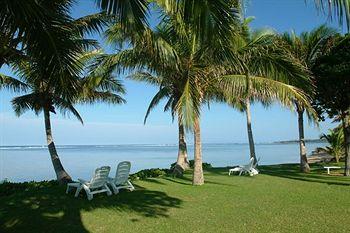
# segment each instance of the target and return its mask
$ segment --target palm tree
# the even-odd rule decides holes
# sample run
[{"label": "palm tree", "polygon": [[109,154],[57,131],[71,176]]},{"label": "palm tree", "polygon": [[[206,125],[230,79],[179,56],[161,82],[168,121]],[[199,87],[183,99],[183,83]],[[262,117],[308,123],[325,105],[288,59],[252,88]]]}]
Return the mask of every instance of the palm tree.
[{"label": "palm tree", "polygon": [[89,63],[90,59],[96,56],[96,52],[88,52],[93,48],[97,47],[97,43],[95,40],[85,39],[84,35],[91,32],[100,30],[107,22],[103,14],[92,15],[73,20],[67,14],[71,1],[57,1],[61,8],[59,12],[65,20],[59,21],[60,25],[55,24],[53,25],[49,24],[42,34],[47,32],[47,36],[54,36],[49,43],[44,44],[41,40],[32,42],[41,46],[27,46],[24,55],[19,59],[9,62],[12,68],[19,78],[17,79],[2,75],[0,81],[2,87],[9,88],[15,91],[25,92],[25,95],[13,99],[12,104],[15,111],[18,116],[28,110],[32,110],[37,114],[44,112],[46,134],[48,147],[57,178],[60,183],[65,183],[71,179],[63,167],[56,150],[52,135],[51,126],[50,113],[56,113],[57,109],[63,113],[70,112],[74,115],[82,122],[82,119],[73,105],[79,102],[85,102],[106,101],[112,103],[120,103],[124,101],[120,96],[113,92],[123,92],[123,89],[119,82],[112,80],[110,71],[105,71],[98,69],[85,78],[82,75],[85,68]]},{"label": "palm tree", "polygon": [[305,105],[312,114],[314,112],[309,102],[308,96],[301,90],[289,84],[292,83],[303,85],[311,85],[305,77],[305,70],[295,59],[278,46],[277,36],[270,30],[262,30],[254,32],[249,31],[248,24],[253,18],[248,18],[243,22],[242,29],[242,34],[240,38],[233,49],[236,56],[233,62],[230,63],[227,69],[231,75],[226,75],[221,82],[227,98],[228,103],[246,113],[247,121],[247,128],[250,152],[250,156],[256,163],[257,160],[251,123],[251,118],[250,103],[253,101],[259,101],[266,105],[270,104],[273,101],[278,101],[287,106],[291,106],[292,99],[296,99]]},{"label": "palm tree", "polygon": [[[59,182],[63,184],[71,180],[71,178],[64,168],[58,155],[53,138],[51,124],[51,113],[55,114],[58,109],[62,114],[71,113],[82,123],[84,122],[73,104],[80,103],[91,103],[101,101],[113,104],[119,104],[124,102],[123,98],[116,93],[124,93],[123,86],[107,72],[101,74],[101,70],[95,71],[86,77],[75,76],[65,77],[70,80],[71,88],[70,93],[73,96],[62,95],[61,88],[50,84],[50,79],[45,78],[45,68],[41,67],[33,60],[30,61],[24,61],[20,64],[12,66],[20,79],[10,78],[16,82],[4,87],[10,88],[16,85],[15,91],[19,91],[21,87],[25,94],[13,99],[12,103],[15,113],[19,116],[28,110],[33,110],[37,115],[43,111],[44,116],[45,128],[48,148],[56,175]],[[80,67],[82,72],[85,64],[94,56],[95,52],[86,52],[77,59],[75,65]],[[70,75],[67,71],[64,75]]]},{"label": "palm tree", "polygon": [[[189,129],[194,131],[194,143],[195,141],[193,184],[200,185],[204,183],[199,122],[201,105],[208,102],[210,100],[209,96],[214,94],[216,90],[212,84],[216,74],[213,70],[213,64],[217,64],[223,57],[229,55],[225,47],[222,43],[224,39],[212,40],[208,40],[196,33],[195,26],[187,22],[185,17],[180,13],[174,13],[165,6],[163,9],[163,19],[159,25],[153,29],[146,27],[141,34],[131,35],[125,32],[120,24],[113,25],[107,32],[107,40],[120,46],[126,42],[130,43],[131,48],[125,49],[113,55],[102,57],[101,63],[96,66],[112,67],[118,71],[123,71],[126,69],[135,69],[139,71],[146,69],[149,73],[154,74],[158,77],[162,77],[165,81],[161,83],[161,87],[169,88],[169,85],[175,85],[173,90],[161,89],[163,91],[156,98],[169,92],[170,98],[165,108],[171,109],[174,114],[178,116],[179,120],[185,129]],[[212,20],[210,11],[212,8],[205,9],[208,14],[209,19],[204,20],[207,25],[207,29],[219,32],[220,28],[216,25],[218,19]],[[229,16],[234,19],[235,15],[232,11]],[[234,32],[231,32],[227,35],[231,36]],[[230,29],[234,25],[229,25]],[[151,106],[156,105],[151,102]]]},{"label": "palm tree", "polygon": [[328,134],[323,134],[321,137],[321,139],[326,139],[327,141],[330,145],[325,147],[326,148],[318,148],[319,150],[324,151],[329,154],[334,156],[334,159],[335,157],[337,163],[339,162],[340,158],[344,157],[345,153],[344,144],[344,135],[341,127],[339,127],[337,128],[331,130],[330,129]]},{"label": "palm tree", "polygon": [[[154,108],[159,104],[161,100],[166,99],[166,104],[164,108],[164,112],[170,110],[172,115],[173,120],[177,115],[178,129],[178,154],[176,164],[179,167],[174,167],[174,172],[182,172],[189,168],[189,163],[187,153],[187,146],[185,138],[185,129],[179,114],[177,114],[176,109],[176,104],[179,100],[181,96],[182,84],[181,79],[175,79],[165,78],[160,76],[156,76],[146,72],[139,72],[130,76],[130,78],[136,81],[140,81],[148,83],[155,86],[160,87],[158,91],[154,96],[150,103],[145,116],[144,123],[146,123],[148,117],[153,108]],[[158,72],[161,73],[161,71]]]},{"label": "palm tree", "polygon": [[[310,32],[304,32],[297,36],[294,32],[288,33],[284,33],[282,37],[282,42],[284,43],[284,47],[302,64],[310,71],[314,63],[321,53],[323,47],[325,43],[328,38],[336,33],[336,31],[323,25],[315,29]],[[300,157],[300,168],[302,172],[309,172],[310,170],[307,159],[307,153],[305,144],[304,131],[304,123],[303,117],[305,110],[305,106],[299,102],[295,100],[295,108],[297,112],[298,118],[299,137]],[[314,94],[313,93],[313,87],[309,85],[302,85],[302,86],[295,84],[302,90],[310,95]],[[313,74],[309,73],[308,78],[312,82],[312,75]],[[309,119],[318,119],[316,118],[312,118],[309,114]]]}]

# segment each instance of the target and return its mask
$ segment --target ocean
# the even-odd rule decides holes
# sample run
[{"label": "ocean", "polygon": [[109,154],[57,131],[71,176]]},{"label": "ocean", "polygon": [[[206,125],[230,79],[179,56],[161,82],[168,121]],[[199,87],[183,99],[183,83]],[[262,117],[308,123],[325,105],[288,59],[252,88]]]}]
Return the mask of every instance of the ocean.
[{"label": "ocean", "polygon": [[[72,178],[76,180],[77,178],[90,179],[95,168],[104,165],[112,166],[112,173],[114,173],[117,165],[120,161],[129,160],[132,164],[132,173],[148,168],[169,168],[170,164],[176,161],[177,153],[177,145],[164,145],[80,145],[56,146],[63,165]],[[55,179],[55,175],[46,146],[0,146],[0,180],[7,179],[12,182],[35,181]],[[203,154],[203,161],[210,163],[216,167],[224,167],[248,163],[249,157],[249,148],[248,144],[231,144],[203,144],[202,148]],[[267,143],[265,144],[256,144],[256,151],[257,157],[260,157],[260,164],[299,163],[299,148],[297,143]],[[325,146],[325,143],[307,143],[308,154],[316,148]],[[189,159],[193,159],[193,146],[189,144],[188,149]]]}]

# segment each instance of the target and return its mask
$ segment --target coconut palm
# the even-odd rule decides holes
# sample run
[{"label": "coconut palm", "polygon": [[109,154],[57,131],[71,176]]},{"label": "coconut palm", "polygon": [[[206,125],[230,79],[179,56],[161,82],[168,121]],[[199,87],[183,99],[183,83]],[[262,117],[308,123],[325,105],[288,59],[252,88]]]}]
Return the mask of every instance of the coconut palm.
[{"label": "coconut palm", "polygon": [[[119,104],[124,102],[122,97],[117,93],[124,93],[123,87],[118,81],[111,77],[109,72],[104,73],[98,72],[92,72],[89,76],[85,77],[78,76],[74,77],[65,77],[70,80],[71,88],[70,93],[75,94],[69,98],[61,93],[61,87],[57,87],[50,84],[50,80],[45,77],[45,69],[39,66],[34,60],[28,62],[24,61],[20,64],[14,65],[13,67],[19,79],[10,78],[17,83],[5,87],[16,86],[15,91],[23,90],[25,94],[21,96],[17,97],[12,100],[12,104],[15,112],[18,116],[29,110],[33,110],[37,116],[43,111],[47,143],[52,162],[57,178],[60,183],[65,183],[71,180],[71,178],[64,168],[58,155],[53,138],[51,124],[51,113],[55,114],[58,109],[62,114],[71,113],[83,124],[82,118],[74,106],[76,103],[91,103],[101,101],[113,104]],[[75,65],[80,67],[83,72],[84,64],[94,56],[95,52],[88,52],[82,54],[76,61]],[[67,71],[65,75],[71,75]]]},{"label": "coconut palm", "polygon": [[308,86],[311,85],[305,77],[306,72],[303,66],[295,59],[278,46],[277,36],[272,30],[261,30],[253,32],[249,31],[248,23],[253,19],[249,18],[243,22],[242,29],[242,34],[233,49],[236,56],[234,62],[231,62],[227,68],[227,72],[232,74],[224,77],[221,81],[228,103],[246,113],[247,121],[247,128],[250,152],[250,157],[257,161],[252,130],[250,105],[252,101],[259,101],[268,106],[273,101],[279,101],[284,105],[290,107],[292,101],[296,99],[305,105],[310,112],[315,114],[309,102],[308,96],[301,90],[290,84],[296,84]]},{"label": "coconut palm", "polygon": [[[165,81],[161,83],[161,88],[168,88],[173,85],[175,89],[171,90],[162,89],[161,93],[157,94],[157,98],[161,95],[165,96],[168,90],[173,98],[169,98],[166,107],[172,110],[173,114],[178,116],[180,124],[183,124],[184,128],[193,130],[194,134],[195,150],[193,184],[200,185],[204,183],[202,163],[200,132],[200,127],[199,120],[201,105],[208,102],[209,98],[215,91],[212,81],[215,74],[213,64],[219,63],[220,59],[229,54],[222,43],[224,39],[212,40],[208,40],[194,32],[196,26],[192,25],[186,21],[185,17],[180,13],[175,14],[165,6],[163,9],[163,19],[158,26],[153,29],[147,27],[141,34],[135,35],[131,35],[125,32],[119,24],[115,24],[108,30],[107,35],[108,41],[120,45],[126,42],[130,43],[131,48],[122,50],[116,54],[101,58],[101,62],[98,66],[112,67],[116,70],[123,71],[126,69],[135,69],[142,72],[145,68],[151,74],[156,74],[157,77],[162,77]],[[204,20],[207,25],[207,29],[215,31],[219,33],[220,28],[216,24],[218,23],[217,19],[210,20],[212,14],[208,14],[210,17]],[[234,19],[235,15],[232,11],[229,16]],[[226,35],[232,35],[233,31]],[[214,52],[213,48],[218,48]],[[156,103],[151,103],[152,107]],[[233,27],[232,23],[229,27]]]},{"label": "coconut palm", "polygon": [[[18,116],[28,110],[32,110],[37,114],[44,112],[46,134],[48,147],[57,178],[60,183],[65,183],[71,179],[63,167],[56,150],[52,135],[51,126],[50,113],[55,113],[57,109],[63,113],[70,112],[82,122],[82,119],[73,104],[84,101],[85,102],[106,101],[112,103],[119,103],[124,102],[122,98],[113,92],[123,92],[122,86],[111,78],[111,72],[99,69],[93,72],[87,78],[83,78],[84,69],[91,59],[96,56],[96,52],[90,52],[91,49],[96,47],[97,43],[95,40],[85,39],[84,35],[93,31],[100,30],[107,22],[101,14],[87,16],[74,20],[70,19],[66,12],[66,8],[70,7],[70,1],[62,1],[64,10],[61,13],[66,20],[61,22],[60,27],[56,28],[57,25],[50,25],[44,30],[51,36],[56,36],[45,46],[39,41],[40,46],[26,46],[23,58],[10,62],[10,65],[17,75],[19,79],[1,75],[1,86],[7,88],[26,93],[22,96],[12,99],[12,104],[15,111]],[[55,49],[52,53],[52,45]]]},{"label": "coconut palm", "polygon": [[[327,26],[323,25],[315,29],[310,32],[304,32],[300,34],[300,37],[293,32],[289,33],[284,33],[282,37],[283,43],[285,48],[302,64],[310,71],[315,61],[320,55],[324,45],[329,37],[335,34],[336,32],[334,29],[326,27]],[[299,102],[295,100],[295,107],[298,117],[299,138],[300,158],[300,168],[302,172],[309,172],[310,170],[307,159],[307,153],[305,144],[304,131],[304,123],[303,116],[305,111],[305,107]],[[295,85],[299,88],[310,95],[314,94],[313,93],[313,87],[309,85],[304,85],[300,86],[296,84]],[[307,77],[312,81],[312,75],[310,72]],[[310,116],[309,114],[309,119],[314,119]]]},{"label": "coconut palm", "polygon": [[[176,164],[179,167],[174,167],[174,172],[182,172],[189,168],[189,163],[187,153],[187,146],[185,138],[185,129],[179,114],[176,113],[176,104],[181,96],[181,90],[183,89],[181,79],[175,79],[165,78],[161,76],[156,76],[146,72],[138,72],[130,76],[130,78],[136,81],[142,81],[160,88],[159,89],[152,99],[148,108],[144,119],[144,123],[146,123],[148,117],[153,108],[154,108],[159,104],[162,99],[166,100],[164,111],[170,110],[173,118],[177,117],[178,129],[178,154]],[[161,74],[161,71],[157,72]]]},{"label": "coconut palm", "polygon": [[343,158],[345,154],[344,143],[344,135],[341,127],[336,128],[331,130],[330,129],[328,134],[323,134],[321,137],[321,139],[326,139],[329,144],[329,146],[327,146],[324,148],[318,148],[318,149],[327,153],[331,155],[333,155],[336,160],[337,164],[339,162],[340,158]]}]

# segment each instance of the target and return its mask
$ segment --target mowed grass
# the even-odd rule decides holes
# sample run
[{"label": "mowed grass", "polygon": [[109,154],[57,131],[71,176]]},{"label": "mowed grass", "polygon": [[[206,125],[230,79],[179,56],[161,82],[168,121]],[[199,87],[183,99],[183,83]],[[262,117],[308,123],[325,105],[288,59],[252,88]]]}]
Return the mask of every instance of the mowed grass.
[{"label": "mowed grass", "polygon": [[65,187],[54,185],[37,189],[18,192],[9,196],[0,197],[0,232],[156,232],[349,232],[350,202],[350,178],[335,175],[331,176],[327,175],[321,167],[316,165],[312,167],[312,172],[306,175],[299,173],[296,165],[261,166],[261,174],[255,177],[242,176],[227,176],[227,168],[214,168],[205,172],[206,185],[198,187],[191,186],[191,174],[186,174],[184,178],[178,178],[166,177],[135,182],[136,188],[135,192],[123,191],[119,194],[108,197],[103,194],[99,194],[91,201],[86,200],[85,195],[75,198],[72,193],[65,195]]}]

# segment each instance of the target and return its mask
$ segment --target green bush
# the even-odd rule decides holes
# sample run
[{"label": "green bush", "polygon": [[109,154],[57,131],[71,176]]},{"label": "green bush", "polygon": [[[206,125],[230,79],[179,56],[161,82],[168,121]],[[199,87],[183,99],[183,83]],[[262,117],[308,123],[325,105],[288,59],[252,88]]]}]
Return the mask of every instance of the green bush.
[{"label": "green bush", "polygon": [[[203,162],[202,165],[203,169],[207,169],[212,168],[212,165],[209,163]],[[195,167],[194,166],[194,160],[189,160],[190,169],[191,168]],[[172,169],[176,164],[177,163],[172,163],[171,166]]]},{"label": "green bush", "polygon": [[37,182],[32,181],[28,182],[18,183],[5,182],[1,184],[0,185],[0,196],[7,196],[15,193],[32,190],[37,190],[43,188],[50,187],[58,185],[58,182],[53,180],[49,181],[45,181]]},{"label": "green bush", "polygon": [[154,168],[152,169],[145,169],[131,175],[130,178],[131,180],[140,179],[142,180],[143,179],[159,177],[163,176],[169,173],[169,169],[164,169]]}]

